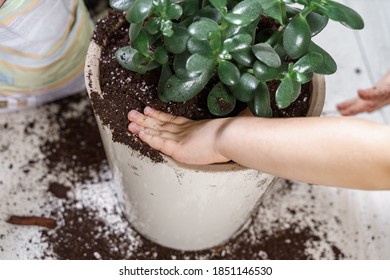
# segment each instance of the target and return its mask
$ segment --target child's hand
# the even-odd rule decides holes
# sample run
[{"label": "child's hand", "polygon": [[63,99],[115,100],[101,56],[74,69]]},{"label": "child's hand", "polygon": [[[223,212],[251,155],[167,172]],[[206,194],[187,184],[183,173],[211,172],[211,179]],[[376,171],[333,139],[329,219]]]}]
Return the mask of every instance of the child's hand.
[{"label": "child's hand", "polygon": [[358,98],[348,100],[337,105],[337,108],[342,115],[346,116],[355,115],[359,113],[366,112],[372,112],[379,109],[384,106],[390,103],[390,70],[377,84],[375,87],[368,89],[362,90],[358,90]]}]

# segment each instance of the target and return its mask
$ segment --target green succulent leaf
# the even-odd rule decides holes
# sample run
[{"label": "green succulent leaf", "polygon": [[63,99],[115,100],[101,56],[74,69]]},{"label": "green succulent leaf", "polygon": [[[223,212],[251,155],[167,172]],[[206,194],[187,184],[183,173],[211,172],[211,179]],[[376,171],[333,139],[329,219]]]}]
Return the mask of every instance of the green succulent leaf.
[{"label": "green succulent leaf", "polygon": [[199,9],[199,14],[197,14],[201,17],[205,17],[210,19],[218,23],[219,25],[221,22],[222,16],[220,12],[215,8],[212,6],[207,6],[200,10]]},{"label": "green succulent leaf", "polygon": [[149,57],[147,57],[142,54],[138,52],[136,52],[133,57],[132,61],[136,69],[136,73],[137,72],[141,74],[145,74],[148,71],[156,68],[160,66],[160,64],[154,61]]},{"label": "green succulent leaf", "polygon": [[304,84],[312,80],[313,76],[314,76],[313,72],[305,73],[292,72],[294,73],[290,74],[291,78],[295,81],[301,84]]},{"label": "green succulent leaf", "polygon": [[127,20],[131,23],[142,23],[149,15],[152,9],[153,4],[153,0],[135,0],[133,4],[132,4],[127,12],[126,17]]},{"label": "green succulent leaf", "polygon": [[140,31],[139,34],[133,43],[134,44],[134,48],[143,55],[145,56],[149,56],[149,41],[147,36],[144,31]]},{"label": "green succulent leaf", "polygon": [[192,37],[188,40],[187,44],[187,48],[189,52],[193,54],[196,53],[210,53],[212,50],[210,44],[211,43],[207,40],[200,40],[193,37]]},{"label": "green succulent leaf", "polygon": [[183,80],[187,80],[191,78],[189,72],[187,71],[186,64],[188,59],[191,55],[192,54],[186,51],[182,53],[175,55],[173,62],[173,68],[174,72],[178,78]]},{"label": "green succulent leaf", "polygon": [[283,25],[286,19],[286,6],[284,2],[280,0],[258,0],[261,4],[263,11],[264,14],[271,18],[275,19],[279,24]]},{"label": "green succulent leaf", "polygon": [[138,51],[130,46],[126,46],[121,48],[116,51],[115,56],[116,59],[122,67],[131,71],[136,72],[136,67],[133,62],[133,58],[134,56]]},{"label": "green succulent leaf", "polygon": [[312,12],[307,15],[306,19],[310,27],[312,33],[311,34],[312,37],[318,34],[319,33],[327,26],[329,19],[328,17],[321,15],[317,13]]},{"label": "green succulent leaf", "polygon": [[225,116],[232,112],[234,110],[236,103],[236,99],[234,95],[229,92],[225,86],[221,83],[217,83],[213,88],[208,95],[207,101],[207,105],[210,112],[211,113],[216,116]]},{"label": "green succulent leaf", "polygon": [[169,58],[168,55],[167,49],[163,46],[161,46],[157,48],[154,54],[154,58],[158,63],[163,64],[163,65],[167,63]]},{"label": "green succulent leaf", "polygon": [[261,61],[268,66],[275,68],[277,68],[281,66],[281,60],[278,54],[277,53],[269,44],[265,43],[260,43],[255,45],[251,48],[255,56]]},{"label": "green succulent leaf", "polygon": [[224,13],[223,12],[226,6],[228,1],[226,0],[209,0],[209,1],[220,13]]},{"label": "green succulent leaf", "polygon": [[218,52],[221,47],[222,43],[222,39],[221,41],[222,36],[220,31],[218,30],[219,31],[214,31],[210,32],[208,38],[211,49],[215,51],[216,52]]},{"label": "green succulent leaf", "polygon": [[319,53],[323,58],[322,64],[315,70],[315,73],[321,74],[328,75],[335,73],[337,70],[337,65],[333,58],[324,50],[313,42],[312,42],[309,48],[309,52],[314,53]]},{"label": "green succulent leaf", "polygon": [[226,60],[223,60],[219,63],[218,68],[218,76],[221,82],[226,85],[228,86],[232,86],[238,83],[240,79],[240,72],[236,65]]},{"label": "green succulent leaf", "polygon": [[244,15],[249,18],[250,22],[254,21],[255,20],[260,17],[260,13],[262,10],[261,4],[259,0],[244,0],[240,2],[232,9],[232,14]]},{"label": "green succulent leaf", "polygon": [[188,59],[186,63],[186,68],[188,72],[189,72],[191,77],[194,77],[200,74],[201,72],[206,71],[212,71],[214,68],[215,63],[215,59],[213,57],[204,55],[199,53],[196,53],[191,55]]},{"label": "green succulent leaf", "polygon": [[252,42],[252,36],[246,33],[239,33],[230,38],[228,38],[224,41],[223,46],[224,50],[225,50],[230,53],[230,52],[234,52],[239,50],[248,49],[250,46]]},{"label": "green succulent leaf", "polygon": [[176,4],[171,4],[168,8],[166,13],[168,18],[176,20],[180,18],[181,17],[183,13],[183,9],[180,5]]},{"label": "green succulent leaf", "polygon": [[[300,10],[295,7],[293,7],[286,5],[286,13],[288,18],[292,18],[296,16],[298,13],[299,15]],[[265,1],[267,0],[263,0],[261,1]]]},{"label": "green succulent leaf", "polygon": [[160,29],[162,33],[166,38],[171,37],[174,33],[173,28],[173,24],[171,20],[163,19],[160,24]]},{"label": "green succulent leaf", "polygon": [[[159,18],[152,18],[148,20],[146,26],[146,30],[151,34],[157,34],[160,30],[161,19]],[[138,24],[141,26],[142,28],[142,24]]]},{"label": "green succulent leaf", "polygon": [[276,92],[276,97],[275,95],[276,103],[279,109],[284,109],[290,106],[296,99],[299,95],[300,94],[301,86],[300,84],[292,80],[290,76],[286,75],[282,80]]},{"label": "green succulent leaf", "polygon": [[243,49],[236,51],[232,52],[231,54],[234,60],[240,64],[247,67],[251,67],[256,60],[251,48],[245,48],[247,49]]},{"label": "green succulent leaf", "polygon": [[207,18],[202,17],[199,21],[193,23],[189,26],[188,31],[191,35],[197,39],[202,40],[207,40],[210,32],[220,31],[219,30],[219,25],[214,21],[208,18]]},{"label": "green succulent leaf", "polygon": [[282,61],[284,61],[287,55],[287,54],[282,44],[280,43],[278,44],[274,47],[275,52],[278,54]]},{"label": "green succulent leaf", "polygon": [[267,65],[259,61],[256,61],[253,66],[253,75],[261,81],[268,81],[272,80],[277,79],[280,73],[280,69],[267,66]]},{"label": "green succulent leaf", "polygon": [[183,14],[187,16],[191,16],[197,14],[199,6],[199,1],[197,0],[184,0],[182,6],[183,10]]},{"label": "green succulent leaf", "polygon": [[213,72],[205,70],[198,76],[192,79],[180,79],[178,76],[174,75],[169,78],[165,85],[164,90],[162,95],[165,99],[176,102],[183,102],[187,101],[191,99],[199,93],[206,85],[212,76]]},{"label": "green succulent leaf", "polygon": [[252,75],[248,73],[244,73],[240,78],[239,82],[235,85],[231,87],[230,88],[233,93],[238,100],[244,102],[248,102],[252,100],[253,98],[259,83],[258,79]]},{"label": "green succulent leaf", "polygon": [[134,42],[138,36],[142,28],[142,24],[139,24],[134,23],[130,24],[129,32],[129,36],[130,42]]},{"label": "green succulent leaf", "polygon": [[287,26],[284,32],[283,39],[283,45],[285,50],[289,57],[296,59],[307,53],[311,40],[311,31],[308,23],[305,18],[300,14],[293,18]]},{"label": "green succulent leaf", "polygon": [[299,73],[303,74],[311,72],[313,72],[318,69],[321,65],[323,61],[323,58],[321,54],[316,52],[309,52],[309,53],[300,58],[293,66],[293,70]]},{"label": "green succulent leaf", "polygon": [[185,27],[175,25],[172,30],[173,30],[173,35],[169,37],[164,36],[164,42],[166,47],[168,51],[175,54],[179,54],[185,51],[186,50],[187,42],[190,37],[189,33]]},{"label": "green succulent leaf", "polygon": [[109,3],[110,7],[114,9],[124,11],[128,10],[131,5],[134,1],[135,0],[110,0]]},{"label": "green succulent leaf", "polygon": [[158,84],[157,90],[159,99],[164,102],[168,102],[169,100],[165,98],[164,98],[163,94],[164,88],[166,84],[169,79],[173,74],[171,69],[168,63],[162,65],[161,70],[160,78]]},{"label": "green succulent leaf", "polygon": [[316,11],[325,15],[331,19],[337,21],[346,26],[350,28],[359,30],[364,28],[364,22],[361,16],[357,12],[350,8],[342,4],[329,0],[323,1],[319,3],[315,3],[314,7],[314,11]]},{"label": "green succulent leaf", "polygon": [[227,21],[232,24],[240,26],[246,26],[250,24],[251,22],[250,18],[248,16],[239,14],[229,13],[225,16],[226,21]]},{"label": "green succulent leaf", "polygon": [[266,83],[264,82],[260,82],[259,84],[252,100],[248,102],[248,106],[250,110],[254,115],[258,117],[271,118],[272,116],[272,109],[270,103],[270,95],[268,87]]}]

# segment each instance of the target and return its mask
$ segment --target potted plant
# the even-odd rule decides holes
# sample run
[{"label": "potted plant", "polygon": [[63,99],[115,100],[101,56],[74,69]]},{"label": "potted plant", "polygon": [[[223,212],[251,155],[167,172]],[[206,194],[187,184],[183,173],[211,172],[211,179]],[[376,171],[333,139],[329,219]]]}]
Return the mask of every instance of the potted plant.
[{"label": "potted plant", "polygon": [[[336,63],[328,53],[312,41],[312,37],[321,32],[331,18],[350,28],[361,29],[364,25],[362,18],[352,9],[331,0],[246,0],[239,1],[224,0],[110,0],[112,8],[123,11],[123,17],[130,23],[127,31],[130,41],[115,51],[115,59],[134,79],[152,74],[156,81],[146,84],[142,91],[152,89],[150,94],[162,104],[185,104],[201,95],[208,110],[212,115],[219,117],[233,114],[236,107],[249,109],[255,117],[273,117],[274,107],[281,110],[292,107],[300,96],[302,88],[309,85],[312,90],[308,103],[307,115],[320,116],[323,107],[325,86],[322,74],[333,74],[337,68]],[[217,164],[204,166],[189,166],[178,163],[166,156],[161,155],[161,162],[157,162],[125,144],[115,136],[116,131],[102,115],[106,105],[116,111],[108,94],[102,91],[100,80],[101,52],[106,44],[107,40],[97,43],[92,41],[89,49],[85,72],[87,84],[109,162],[116,178],[123,187],[126,198],[128,217],[134,228],[146,237],[162,245],[181,250],[197,250],[211,247],[226,241],[245,224],[261,199],[275,180],[274,176],[245,168],[234,163]],[[125,119],[130,107],[119,114]],[[132,90],[129,94],[138,95],[140,90]],[[120,19],[117,26],[123,26]]]}]

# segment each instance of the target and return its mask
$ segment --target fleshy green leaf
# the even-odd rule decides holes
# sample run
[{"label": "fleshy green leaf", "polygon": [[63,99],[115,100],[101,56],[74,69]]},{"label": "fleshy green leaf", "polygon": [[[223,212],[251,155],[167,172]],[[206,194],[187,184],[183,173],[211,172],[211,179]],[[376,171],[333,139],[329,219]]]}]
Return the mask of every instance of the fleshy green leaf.
[{"label": "fleshy green leaf", "polygon": [[131,5],[134,1],[135,0],[110,0],[109,3],[110,7],[114,9],[124,11],[128,10]]},{"label": "fleshy green leaf", "polygon": [[149,15],[152,9],[152,6],[153,0],[135,0],[127,12],[126,17],[127,20],[131,23],[142,23]]},{"label": "fleshy green leaf", "polygon": [[138,36],[141,30],[142,26],[142,24],[140,24],[132,23],[131,25],[130,23],[129,34],[129,38],[131,42],[134,42]]},{"label": "fleshy green leaf", "polygon": [[246,33],[239,33],[241,34],[237,34],[232,37],[225,40],[223,44],[224,45],[223,47],[228,53],[249,48],[252,42],[252,36]]},{"label": "fleshy green leaf", "polygon": [[181,26],[174,26],[173,29],[173,35],[169,37],[164,37],[164,42],[166,47],[168,51],[172,53],[177,54],[184,52],[186,49],[187,42],[190,37],[190,36],[186,28]]},{"label": "fleshy green leaf", "polygon": [[[146,30],[151,34],[157,34],[160,30],[161,19],[159,18],[152,18],[148,20],[146,26]],[[142,26],[140,23],[139,26],[140,24],[142,28]]]},{"label": "fleshy green leaf", "polygon": [[228,1],[226,0],[209,0],[209,1],[218,11],[222,12],[226,6]]},{"label": "fleshy green leaf", "polygon": [[126,46],[126,47],[121,48],[116,51],[115,56],[116,60],[118,61],[121,66],[131,71],[132,71],[136,72],[136,68],[134,64],[133,63],[133,56],[138,52],[130,46]]},{"label": "fleshy green leaf", "polygon": [[169,100],[165,98],[164,97],[162,93],[163,93],[165,85],[168,80],[173,74],[169,64],[163,64],[161,70],[160,78],[158,84],[157,90],[159,99],[164,102],[168,102]]},{"label": "fleshy green leaf", "polygon": [[240,26],[247,26],[251,21],[249,17],[245,15],[230,13],[228,13],[225,17],[226,21],[230,22],[232,24]]},{"label": "fleshy green leaf", "polygon": [[182,15],[183,14],[183,10],[181,6],[177,4],[171,4],[168,8],[166,13],[168,17],[168,18],[176,20],[179,19]]},{"label": "fleshy green leaf", "polygon": [[249,18],[250,21],[254,21],[256,19],[260,17],[260,13],[262,9],[260,2],[257,0],[244,0],[240,2],[232,9],[232,14],[244,15]]},{"label": "fleshy green leaf", "polygon": [[285,4],[283,1],[277,0],[258,0],[261,4],[263,11],[264,14],[271,18],[275,19],[279,24],[283,25],[284,22],[286,18]]},{"label": "fleshy green leaf", "polygon": [[280,71],[278,68],[274,68],[270,67],[259,61],[256,61],[253,66],[253,72],[256,78],[257,78],[261,81],[268,81],[276,79],[279,75]]},{"label": "fleshy green leaf", "polygon": [[326,26],[327,25],[329,20],[328,17],[321,15],[317,13],[312,12],[307,15],[306,19],[310,27],[312,33],[311,34],[312,37],[316,35],[322,31]]},{"label": "fleshy green leaf", "polygon": [[304,17],[300,14],[291,20],[291,21],[287,26],[284,32],[283,39],[283,45],[289,57],[296,59],[307,53],[311,40],[311,31],[309,25]]},{"label": "fleshy green leaf", "polygon": [[160,24],[160,29],[163,35],[167,38],[172,36],[174,32],[173,29],[173,24],[171,20],[163,19]]},{"label": "fleshy green leaf", "polygon": [[255,116],[260,117],[271,118],[272,116],[272,111],[270,103],[270,95],[268,87],[266,83],[264,82],[260,82],[255,93],[253,98],[248,104],[250,110]]},{"label": "fleshy green leaf", "polygon": [[156,68],[160,66],[160,64],[154,61],[149,57],[145,57],[145,56],[138,52],[136,52],[133,57],[132,61],[136,69],[136,73],[137,72],[141,74],[145,74],[148,71]]},{"label": "fleshy green leaf", "polygon": [[253,99],[255,93],[258,85],[259,84],[259,80],[255,77],[252,75],[248,73],[244,73],[240,78],[239,82],[234,86],[230,87],[231,90],[234,94],[236,98],[240,101],[244,102],[248,102]]},{"label": "fleshy green leaf", "polygon": [[301,87],[299,83],[295,82],[287,75],[282,80],[276,92],[276,97],[275,95],[277,107],[281,109],[284,109],[290,106],[296,99],[299,95],[300,93]]},{"label": "fleshy green leaf", "polygon": [[244,49],[232,52],[231,54],[235,61],[236,61],[240,64],[247,67],[251,67],[253,63],[254,63],[256,59],[253,53],[251,48],[248,48]]},{"label": "fleshy green leaf", "polygon": [[218,76],[221,82],[228,86],[232,86],[236,84],[240,79],[240,72],[236,65],[228,61],[224,60],[223,60],[219,63],[218,68]]},{"label": "fleshy green leaf", "polygon": [[220,12],[215,8],[212,6],[207,6],[200,10],[198,15],[201,17],[205,17],[210,19],[220,24],[221,22],[222,17]]},{"label": "fleshy green leaf", "polygon": [[337,65],[333,58],[324,50],[313,42],[312,42],[309,48],[309,52],[313,53],[313,52],[321,54],[323,58],[322,64],[315,70],[315,73],[321,74],[328,75],[335,73],[337,70]]},{"label": "fleshy green leaf", "polygon": [[208,53],[212,51],[210,44],[208,40],[200,40],[193,37],[192,37],[188,40],[187,44],[187,48],[189,52],[193,54],[196,53]]},{"label": "fleshy green leaf", "polygon": [[139,51],[142,55],[147,56],[149,55],[149,42],[148,38],[144,32],[142,31],[141,31],[133,43],[134,44],[134,48]]},{"label": "fleshy green leaf", "polygon": [[208,18],[202,18],[198,21],[193,23],[189,26],[188,31],[191,35],[200,40],[207,40],[210,32],[219,31],[219,27],[217,23],[214,21]]},{"label": "fleshy green leaf", "polygon": [[206,69],[206,71],[210,69],[212,71],[214,68],[215,61],[212,57],[203,55],[198,53],[196,53],[191,55],[188,59],[186,63],[186,68],[189,73],[193,77],[198,75]]},{"label": "fleshy green leaf", "polygon": [[183,102],[187,101],[191,99],[199,93],[206,85],[212,76],[213,72],[211,71],[203,71],[201,74],[193,79],[186,79],[184,80],[179,78],[175,75],[171,76],[168,80],[164,88],[163,97],[171,101],[178,102]]},{"label": "fleshy green leaf", "polygon": [[319,4],[314,5],[314,10],[325,15],[331,19],[337,21],[350,28],[359,30],[364,28],[364,22],[361,16],[357,12],[350,8],[340,3],[329,0],[323,1]]},{"label": "fleshy green leaf", "polygon": [[179,79],[185,80],[190,79],[190,75],[187,70],[186,68],[186,64],[188,59],[191,55],[189,52],[185,51],[184,53],[178,54],[174,56],[173,64],[173,68],[174,72]]},{"label": "fleshy green leaf", "polygon": [[281,66],[281,60],[279,56],[276,52],[269,44],[265,43],[260,43],[255,45],[251,48],[255,56],[261,61],[268,66],[275,68],[277,68]]},{"label": "fleshy green leaf", "polygon": [[310,52],[299,59],[294,65],[293,70],[299,73],[303,74],[311,72],[313,72],[318,69],[321,65],[323,61],[323,58],[321,54],[314,52]]},{"label": "fleshy green leaf", "polygon": [[290,74],[291,78],[295,81],[301,84],[304,84],[312,80],[313,76],[314,76],[313,72],[305,73],[292,72],[294,73]]},{"label": "fleshy green leaf", "polygon": [[183,14],[189,16],[194,15],[198,12],[199,2],[198,0],[185,0],[182,5],[183,9]]},{"label": "fleshy green leaf", "polygon": [[220,31],[218,30],[219,31],[214,31],[210,32],[208,38],[211,49],[215,51],[216,53],[220,49],[222,44],[221,39],[222,36]]},{"label": "fleshy green leaf", "polygon": [[230,93],[222,83],[217,83],[213,88],[208,95],[207,101],[207,105],[210,112],[211,113],[216,116],[225,116],[232,112],[234,110],[236,102],[236,98]]},{"label": "fleshy green leaf", "polygon": [[168,55],[166,48],[163,46],[161,46],[157,48],[154,54],[154,58],[157,62],[161,64],[165,64],[167,63],[169,58]]}]

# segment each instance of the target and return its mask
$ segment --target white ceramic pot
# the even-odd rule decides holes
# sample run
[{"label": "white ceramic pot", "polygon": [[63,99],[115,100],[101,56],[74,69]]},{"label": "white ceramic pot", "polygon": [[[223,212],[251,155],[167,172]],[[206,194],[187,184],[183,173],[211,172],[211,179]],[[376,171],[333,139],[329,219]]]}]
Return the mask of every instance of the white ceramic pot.
[{"label": "white ceramic pot", "polygon": [[[126,206],[129,221],[136,230],[147,238],[163,246],[181,250],[199,250],[209,248],[223,243],[233,236],[246,223],[276,179],[274,176],[245,168],[235,163],[217,164],[201,166],[191,166],[181,164],[166,156],[164,163],[155,163],[125,145],[112,140],[112,134],[109,127],[103,126],[101,121],[97,115],[97,120],[107,156],[113,171],[115,179],[119,181],[125,194]],[[88,92],[101,92],[99,81],[99,61],[101,49],[92,41],[89,48],[85,71],[86,83]],[[320,115],[324,104],[325,84],[323,76],[315,76],[313,86],[314,91],[309,113],[312,117]]]}]

